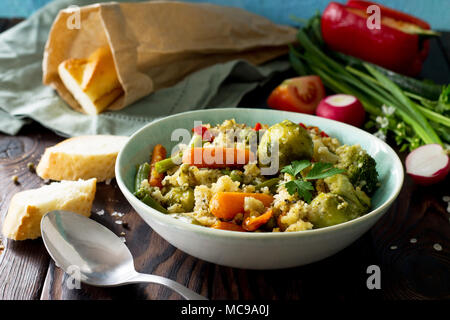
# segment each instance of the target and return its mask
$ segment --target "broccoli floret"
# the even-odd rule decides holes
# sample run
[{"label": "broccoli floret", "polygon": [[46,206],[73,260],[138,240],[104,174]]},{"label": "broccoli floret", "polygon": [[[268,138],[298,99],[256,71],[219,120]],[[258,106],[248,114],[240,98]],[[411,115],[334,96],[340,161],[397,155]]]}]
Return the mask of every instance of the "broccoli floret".
[{"label": "broccoli floret", "polygon": [[376,170],[376,162],[369,154],[358,145],[349,146],[345,145],[338,148],[336,152],[340,159],[337,165],[340,168],[346,170],[350,181],[355,187],[360,187],[366,194],[371,195],[375,192],[379,185],[378,174]]}]

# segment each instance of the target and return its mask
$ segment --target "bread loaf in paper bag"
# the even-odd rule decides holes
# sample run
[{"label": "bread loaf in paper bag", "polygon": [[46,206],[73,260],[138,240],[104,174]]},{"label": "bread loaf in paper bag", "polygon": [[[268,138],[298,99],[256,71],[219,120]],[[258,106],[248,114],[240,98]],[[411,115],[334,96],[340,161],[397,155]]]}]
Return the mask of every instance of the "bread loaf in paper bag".
[{"label": "bread loaf in paper bag", "polygon": [[[290,27],[277,25],[264,18],[241,9],[207,4],[198,4],[170,1],[150,1],[138,3],[104,3],[82,7],[77,11],[70,9],[60,11],[52,26],[44,53],[43,68],[43,80],[44,84],[53,86],[64,100],[74,109],[90,114],[96,114],[106,110],[118,110],[159,89],[173,85],[192,72],[211,65],[237,59],[244,59],[254,64],[261,64],[286,53],[288,44],[294,42],[296,30]],[[78,14],[79,28],[70,23]]]}]

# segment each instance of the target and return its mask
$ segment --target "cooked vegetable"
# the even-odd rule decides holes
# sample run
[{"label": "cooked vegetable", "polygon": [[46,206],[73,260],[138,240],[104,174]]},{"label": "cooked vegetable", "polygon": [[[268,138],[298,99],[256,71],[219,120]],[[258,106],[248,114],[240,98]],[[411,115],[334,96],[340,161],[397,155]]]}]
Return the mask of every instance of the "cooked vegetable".
[{"label": "cooked vegetable", "polygon": [[166,214],[168,213],[167,209],[165,208],[157,201],[151,196],[150,189],[145,187],[141,187],[136,191],[135,191],[134,195],[144,203],[154,209]]},{"label": "cooked vegetable", "polygon": [[230,172],[230,177],[233,181],[237,181],[242,182],[243,180],[243,172],[239,170],[234,170]]},{"label": "cooked vegetable", "polygon": [[173,205],[178,204],[183,208],[184,212],[191,212],[194,207],[194,191],[192,188],[186,187],[174,187],[170,189],[170,190],[166,195],[167,200],[168,198],[169,205]]},{"label": "cooked vegetable", "polygon": [[262,127],[261,123],[257,122],[259,123],[256,123],[254,128],[253,129],[254,131],[258,131],[262,129]]},{"label": "cooked vegetable", "polygon": [[192,132],[201,137],[202,137],[202,140],[205,141],[212,142],[214,139],[214,137],[208,129],[207,127],[200,125],[198,126],[193,128],[192,131]]},{"label": "cooked vegetable", "polygon": [[[155,168],[158,173],[163,173],[181,163],[182,159],[182,152],[180,152],[173,156],[173,157],[162,160],[155,163]],[[188,146],[188,147],[192,147],[200,145],[203,143],[202,137],[194,132],[194,134]]]},{"label": "cooked vegetable", "polygon": [[327,97],[320,102],[318,107],[316,111],[316,115],[326,118],[350,124],[357,127],[361,127],[363,125],[365,118],[365,111],[362,105],[359,100],[355,97],[351,95],[343,94],[336,94]]},{"label": "cooked vegetable", "polygon": [[431,36],[439,34],[432,31],[427,23],[416,18],[410,19],[404,14],[377,4],[381,9],[381,28],[368,28],[367,24],[369,16],[366,10],[368,6],[375,3],[359,1],[352,1],[346,5],[331,2],[323,12],[321,22],[321,29],[324,42],[333,50],[345,53],[407,75],[416,75],[420,72],[423,62],[427,56],[429,48],[428,41],[422,39],[421,35]]},{"label": "cooked vegetable", "polygon": [[420,147],[412,151],[407,157],[405,162],[406,166],[406,171],[416,183],[423,185],[430,185],[444,180],[450,171],[450,159],[446,152],[443,149],[441,145],[433,144],[429,144]]},{"label": "cooked vegetable", "polygon": [[358,145],[353,145],[351,146],[345,146],[339,147],[336,151],[339,156],[340,156],[341,160],[338,165],[338,167],[345,170],[351,182],[354,186],[358,186],[365,192],[370,195],[372,195],[378,187],[379,183],[375,160],[364,150]]},{"label": "cooked vegetable", "polygon": [[144,180],[148,180],[151,168],[149,164],[150,163],[145,162],[138,167],[137,173],[135,179],[135,183],[134,188],[135,186],[135,192],[136,192],[140,189],[142,181]]},{"label": "cooked vegetable", "polygon": [[[265,142],[261,142],[273,157],[274,164],[290,157],[295,158],[289,164],[281,168],[270,164],[271,171],[267,174],[256,161],[245,166],[237,165],[239,154],[243,155],[244,163],[254,157],[246,145],[235,141],[246,134],[258,135],[254,127],[229,119],[213,126],[209,124],[203,126],[216,135],[216,139],[204,145],[200,135],[194,134],[203,147],[197,147],[191,144],[186,147],[180,146],[180,152],[174,156],[184,160],[188,157],[189,162],[197,155],[201,159],[200,168],[188,163],[180,163],[164,174],[164,184],[162,188],[151,184],[148,177],[151,165],[144,162],[137,170],[134,195],[146,204],[176,219],[211,228],[244,232],[291,232],[307,230],[347,221],[364,214],[370,210],[371,199],[361,188],[369,186],[361,176],[371,176],[365,170],[375,170],[375,164],[363,159],[368,154],[358,145],[352,146],[342,145],[336,137],[329,136],[318,127],[306,125],[302,123],[295,124],[287,119],[269,128],[266,124],[261,124],[259,129],[264,128]],[[151,164],[164,163],[169,159],[160,160],[164,155],[164,148],[160,145],[153,149]],[[268,146],[276,146],[280,142],[280,154]],[[238,135],[229,136],[229,131],[237,131]],[[444,110],[448,100],[442,99],[442,103]],[[226,161],[227,150],[232,161]],[[225,159],[215,159],[215,155],[224,156]],[[199,127],[195,131],[206,131]],[[229,144],[239,147],[228,148]],[[355,179],[353,184],[349,178]]]},{"label": "cooked vegetable", "polygon": [[147,194],[141,199],[140,200],[144,203],[156,210],[166,214],[168,213],[167,209],[166,209],[160,204],[155,200],[151,197],[153,196]]},{"label": "cooked vegetable", "polygon": [[270,179],[269,179],[256,185],[255,188],[257,190],[259,190],[265,187],[268,187],[269,189],[275,186],[279,183],[280,179],[281,178],[272,178]]},{"label": "cooked vegetable", "polygon": [[360,216],[360,214],[351,210],[346,203],[347,203],[343,198],[336,194],[330,193],[320,193],[311,203],[311,210],[308,214],[309,221],[314,224],[314,228],[321,228],[330,226],[346,222],[356,218]]},{"label": "cooked vegetable", "polygon": [[310,192],[314,190],[314,187],[312,183],[307,180],[323,179],[330,176],[340,173],[345,172],[342,169],[334,168],[331,163],[327,163],[317,162],[313,165],[308,173],[307,173],[304,178],[301,174],[303,170],[311,166],[311,162],[308,160],[303,160],[299,161],[293,161],[290,165],[283,168],[281,172],[290,174],[294,179],[285,183],[285,186],[288,192],[292,195],[296,193],[303,199],[308,203],[310,203],[312,198],[312,193]]},{"label": "cooked vegetable", "polygon": [[240,213],[244,213],[244,205],[245,197],[251,197],[256,199],[262,202],[265,207],[269,207],[273,200],[273,196],[267,194],[257,193],[231,192],[218,192],[211,198],[209,206],[211,213],[218,218],[226,220],[230,220],[234,218],[236,214]]},{"label": "cooked vegetable", "polygon": [[305,76],[285,80],[277,87],[273,91],[270,95],[267,101],[268,106],[275,109],[289,111],[311,114],[313,114],[318,104],[325,96],[325,91],[321,79],[317,76]]},{"label": "cooked vegetable", "polygon": [[313,154],[313,143],[311,138],[305,129],[289,120],[285,120],[270,127],[262,136],[258,149],[258,158],[261,166],[268,166],[274,155],[272,153],[277,150],[273,150],[274,144],[278,144],[278,157],[280,167],[288,164],[294,160],[303,159],[311,159]]},{"label": "cooked vegetable", "polygon": [[256,217],[250,217],[250,216],[245,218],[242,224],[243,229],[247,230],[248,231],[254,231],[258,229],[265,224],[269,222],[273,215],[273,211],[274,210],[270,209],[264,213]]},{"label": "cooked vegetable", "polygon": [[342,174],[337,174],[323,179],[331,193],[336,194],[340,196],[346,200],[348,204],[348,208],[353,212],[357,214],[361,214],[367,211],[370,206],[370,198],[362,191],[354,187],[347,176]]},{"label": "cooked vegetable", "polygon": [[151,169],[150,173],[149,182],[150,186],[154,186],[157,187],[162,188],[162,181],[164,178],[164,173],[158,173],[158,172],[155,167],[156,163],[166,158],[166,150],[161,144],[157,144],[153,149],[151,160]]},{"label": "cooked vegetable", "polygon": [[[300,44],[298,48],[291,47],[290,59],[294,68],[302,75],[313,73],[319,75],[326,86],[335,92],[353,95],[360,100],[365,110],[370,114],[371,120],[367,123],[367,128],[376,126],[379,130],[376,134],[380,139],[385,139],[388,132],[392,132],[395,136],[396,143],[401,146],[401,151],[407,148],[411,150],[423,144],[437,143],[442,144],[441,139],[450,139],[450,133],[443,117],[437,117],[429,112],[425,115],[422,107],[429,108],[424,99],[417,98],[417,95],[405,92],[382,72],[378,67],[354,58],[342,59],[343,54],[338,54],[323,46],[320,29],[315,22],[319,21],[320,17],[316,16],[310,20],[307,26],[299,30],[298,37]],[[432,122],[426,119],[432,117]]]},{"label": "cooked vegetable", "polygon": [[164,173],[177,165],[177,163],[180,163],[182,158],[182,154],[178,154],[170,158],[165,159],[160,161],[155,164],[155,170],[159,173]]},{"label": "cooked vegetable", "polygon": [[232,231],[245,232],[246,230],[242,227],[241,226],[231,222],[227,222],[219,221],[210,227],[216,229]]},{"label": "cooked vegetable", "polygon": [[255,161],[255,155],[248,149],[227,148],[221,147],[209,147],[207,148],[191,148],[185,151],[182,158],[183,163],[186,164],[193,165],[199,168],[223,168],[237,166],[243,166],[251,161]]}]

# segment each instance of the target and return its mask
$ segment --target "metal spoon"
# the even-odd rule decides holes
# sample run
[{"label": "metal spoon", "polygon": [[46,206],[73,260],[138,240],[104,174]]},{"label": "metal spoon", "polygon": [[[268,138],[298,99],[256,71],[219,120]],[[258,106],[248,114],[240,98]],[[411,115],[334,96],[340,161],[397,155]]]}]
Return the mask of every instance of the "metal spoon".
[{"label": "metal spoon", "polygon": [[160,276],[138,273],[135,269],[132,255],[123,241],[107,228],[93,220],[72,212],[55,210],[48,213],[41,219],[41,227],[42,237],[46,248],[56,264],[66,272],[75,270],[79,271],[80,281],[95,286],[118,286],[127,284],[144,282],[160,284],[172,289],[188,300],[207,300],[207,299],[182,285],[172,280]]}]

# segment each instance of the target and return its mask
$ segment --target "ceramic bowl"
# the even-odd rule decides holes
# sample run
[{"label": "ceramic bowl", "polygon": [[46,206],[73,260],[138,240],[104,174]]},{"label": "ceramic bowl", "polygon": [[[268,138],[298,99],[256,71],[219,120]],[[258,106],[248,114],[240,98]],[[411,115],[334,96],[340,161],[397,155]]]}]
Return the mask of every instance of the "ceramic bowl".
[{"label": "ceramic bowl", "polygon": [[[327,119],[304,114],[264,109],[253,109],[231,108],[229,109],[211,109],[177,114],[149,123],[132,136],[118,155],[115,168],[118,185],[125,197],[146,223],[163,238],[179,249],[197,258],[221,265],[249,269],[277,269],[305,265],[328,257],[348,246],[373,226],[382,215],[389,209],[401,190],[404,174],[402,164],[396,153],[383,141],[368,133],[355,127]],[[133,195],[136,170],[137,165],[149,160],[149,156],[155,144],[163,144],[169,152],[180,141],[171,141],[172,132],[179,128],[191,129],[194,125],[194,121],[200,121],[204,123],[217,124],[233,118],[239,123],[245,123],[252,126],[257,122],[271,125],[288,119],[294,122],[319,127],[331,136],[339,139],[342,144],[359,144],[376,160],[381,184],[372,199],[372,209],[368,214],[348,222],[325,228],[297,232],[257,233],[248,233],[219,230],[191,224],[173,218],[155,210],[143,203]]]}]

